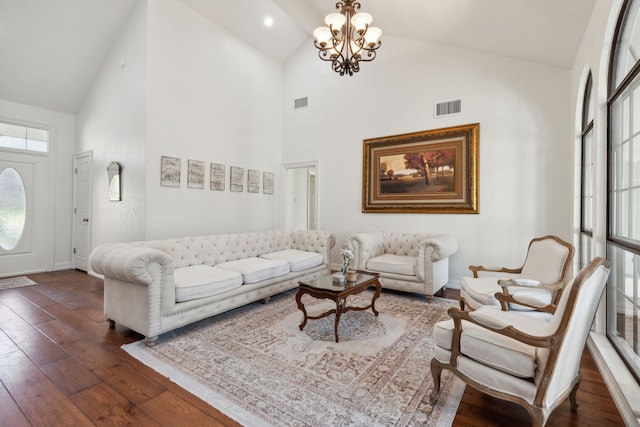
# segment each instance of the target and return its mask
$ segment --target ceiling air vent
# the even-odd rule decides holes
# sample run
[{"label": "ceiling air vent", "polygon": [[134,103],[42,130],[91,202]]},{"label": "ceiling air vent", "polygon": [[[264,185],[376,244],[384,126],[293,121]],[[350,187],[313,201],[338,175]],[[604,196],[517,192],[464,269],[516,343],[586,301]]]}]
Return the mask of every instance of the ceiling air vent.
[{"label": "ceiling air vent", "polygon": [[461,112],[461,100],[455,100],[453,101],[449,101],[445,102],[437,103],[435,107],[435,117],[439,117],[447,115],[456,114]]},{"label": "ceiling air vent", "polygon": [[294,108],[297,109],[304,108],[308,106],[308,97],[302,97],[304,98],[299,98],[294,100]]}]

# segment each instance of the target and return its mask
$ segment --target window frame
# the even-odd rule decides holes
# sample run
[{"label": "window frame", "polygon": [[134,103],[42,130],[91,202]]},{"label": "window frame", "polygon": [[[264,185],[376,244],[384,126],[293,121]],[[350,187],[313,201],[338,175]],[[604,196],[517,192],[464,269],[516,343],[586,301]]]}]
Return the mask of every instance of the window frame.
[{"label": "window frame", "polygon": [[50,155],[52,143],[52,131],[51,127],[44,126],[35,124],[5,119],[7,118],[0,117],[0,124],[6,124],[11,126],[22,127],[27,130],[30,129],[41,131],[45,131],[47,133],[46,150],[34,150],[26,148],[17,148],[0,145],[0,151],[2,151],[27,154],[32,155],[46,156]]},{"label": "window frame", "polygon": [[[593,150],[595,102],[593,91],[593,80],[591,71],[589,71],[585,84],[582,101],[581,141],[580,198],[580,226],[579,255],[580,268],[585,267],[591,258],[592,251],[591,244],[593,237],[593,212],[594,206],[593,202],[595,194],[593,182]],[[585,223],[585,218],[587,214],[590,215],[591,221],[590,228]],[[591,158],[590,174],[587,173],[587,158]],[[587,195],[586,195],[588,187],[591,200],[589,205],[586,204]],[[588,208],[591,212],[586,212]]]},{"label": "window frame", "polygon": [[[629,117],[633,120],[633,90],[640,90],[640,59],[634,64],[616,86],[616,82],[619,77],[616,73],[619,62],[620,39],[630,11],[636,11],[635,17],[640,16],[637,8],[630,8],[634,0],[625,0],[621,8],[614,33],[609,62],[609,70],[607,109],[606,207],[606,237],[607,257],[612,263],[612,270],[607,284],[606,323],[606,334],[608,339],[619,354],[636,379],[640,383],[640,359],[638,347],[638,316],[636,307],[632,327],[633,331],[632,336],[633,348],[617,330],[620,325],[618,319],[618,307],[620,303],[625,304],[624,300],[620,301],[617,296],[618,292],[618,279],[621,275],[623,281],[622,286],[626,290],[627,270],[630,266],[636,272],[636,259],[640,258],[640,238],[636,240],[621,235],[615,230],[617,209],[614,191],[620,191],[622,188],[614,188],[616,183],[615,174],[619,172],[616,164],[617,160],[614,155],[614,114],[619,106],[618,102],[624,102],[626,95],[630,100]],[[629,144],[633,143],[634,138],[640,138],[640,125],[636,131],[631,124],[630,129],[636,133],[629,133]],[[624,258],[629,255],[633,258],[631,266],[618,262],[620,258]],[[632,273],[632,284],[635,295],[640,286],[634,278]],[[629,217],[627,222],[631,222],[636,217]],[[640,112],[640,96],[637,108]],[[624,113],[620,113],[620,119],[624,119]]]}]

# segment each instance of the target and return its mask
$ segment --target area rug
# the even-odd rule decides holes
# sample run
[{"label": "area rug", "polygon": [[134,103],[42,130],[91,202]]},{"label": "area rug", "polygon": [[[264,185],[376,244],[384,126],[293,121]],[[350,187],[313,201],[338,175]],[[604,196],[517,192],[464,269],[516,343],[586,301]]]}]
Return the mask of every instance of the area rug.
[{"label": "area rug", "polygon": [[[375,317],[371,310],[346,312],[341,318],[339,326],[339,343],[334,338],[334,315],[316,320],[309,320],[303,331],[298,330],[303,315],[296,305],[293,291],[273,298],[269,304],[255,303],[211,318],[161,336],[156,346],[147,348],[142,341],[122,346],[128,353],[245,426],[450,426],[464,391],[464,383],[446,371],[443,372],[441,394],[435,406],[430,404],[428,398],[433,386],[430,368],[433,351],[432,329],[435,323],[448,317],[446,310],[457,303],[453,301],[435,298],[431,304],[420,298],[384,292],[375,304],[380,316]],[[332,308],[334,303],[304,295],[303,300],[309,314],[318,314]],[[363,306],[371,301],[372,293],[368,292],[349,297],[348,304]]]},{"label": "area rug", "polygon": [[15,277],[0,279],[0,290],[1,290],[34,285],[37,284],[26,276],[17,276]]}]

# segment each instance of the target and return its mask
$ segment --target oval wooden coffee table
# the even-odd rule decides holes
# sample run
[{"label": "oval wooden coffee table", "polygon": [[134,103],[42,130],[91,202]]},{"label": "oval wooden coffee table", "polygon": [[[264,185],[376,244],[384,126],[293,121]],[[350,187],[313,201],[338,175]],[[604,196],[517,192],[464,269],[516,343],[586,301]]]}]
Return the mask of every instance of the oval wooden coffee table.
[{"label": "oval wooden coffee table", "polygon": [[[305,282],[299,281],[299,288],[295,298],[299,309],[303,312],[304,316],[303,320],[299,326],[301,332],[309,319],[319,319],[335,313],[335,325],[334,329],[335,337],[335,341],[339,343],[338,328],[341,315],[349,311],[359,311],[371,308],[375,316],[378,316],[378,312],[375,308],[375,301],[380,295],[382,287],[378,279],[378,275],[369,273],[358,272],[357,279],[353,281],[337,282],[333,280],[333,276],[329,275]],[[318,299],[329,299],[335,302],[336,308],[328,311],[316,316],[309,316],[301,300],[302,296],[306,294]],[[348,296],[358,294],[372,286],[375,286],[376,290],[369,305],[363,307],[349,306],[346,305],[346,300]]]}]

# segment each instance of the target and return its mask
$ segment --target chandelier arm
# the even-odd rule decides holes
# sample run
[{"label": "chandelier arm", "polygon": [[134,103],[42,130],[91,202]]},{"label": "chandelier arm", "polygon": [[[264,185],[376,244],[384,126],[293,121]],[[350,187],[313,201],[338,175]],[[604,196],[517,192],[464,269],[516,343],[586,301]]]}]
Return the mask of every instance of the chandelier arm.
[{"label": "chandelier arm", "polygon": [[374,51],[367,51],[367,55],[366,56],[362,56],[359,58],[359,62],[370,62],[374,60],[376,56],[376,52]]}]

